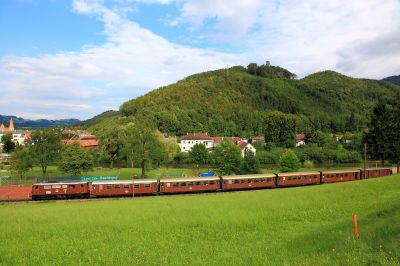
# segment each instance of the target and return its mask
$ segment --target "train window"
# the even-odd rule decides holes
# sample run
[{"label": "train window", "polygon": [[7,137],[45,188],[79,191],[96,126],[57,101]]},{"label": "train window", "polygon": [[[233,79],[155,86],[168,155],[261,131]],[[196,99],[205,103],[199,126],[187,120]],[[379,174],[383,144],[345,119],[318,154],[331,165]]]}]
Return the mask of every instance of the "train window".
[{"label": "train window", "polygon": [[288,180],[292,180],[292,177],[288,177]]},{"label": "train window", "polygon": [[247,182],[250,183],[251,183],[251,179],[247,179]]},{"label": "train window", "polygon": [[166,183],[166,185],[169,189],[170,186],[170,183]]},{"label": "train window", "polygon": [[178,187],[179,185],[178,181],[177,183],[176,181],[173,185],[174,187]]},{"label": "train window", "polygon": [[339,174],[336,174],[336,177],[339,177]]},{"label": "train window", "polygon": [[189,186],[193,186],[193,182],[189,182],[188,184]]},{"label": "train window", "polygon": [[214,181],[210,181],[210,185],[214,185],[216,183]]},{"label": "train window", "polygon": [[96,190],[96,185],[93,185],[93,190]]},{"label": "train window", "polygon": [[243,179],[242,178],[241,183],[245,183],[245,180]]},{"label": "train window", "polygon": [[182,181],[181,186],[186,186],[186,182],[183,182]]},{"label": "train window", "polygon": [[208,182],[206,181],[203,182],[204,185],[208,185]]},{"label": "train window", "polygon": [[57,189],[62,187],[59,185],[53,185],[52,188],[56,188]]},{"label": "train window", "polygon": [[84,186],[84,184],[81,184],[81,188],[85,187]]},{"label": "train window", "polygon": [[228,184],[232,184],[232,180],[228,180]]},{"label": "train window", "polygon": [[115,184],[114,187],[116,189],[120,189],[120,184]]},{"label": "train window", "polygon": [[194,183],[196,184],[194,185],[198,186],[202,183],[198,181]]},{"label": "train window", "polygon": [[135,184],[134,187],[135,189],[139,189],[140,188],[140,184]]},{"label": "train window", "polygon": [[267,182],[271,182],[272,180],[272,178],[267,178]]},{"label": "train window", "polygon": [[67,188],[67,185],[62,185],[62,188]]},{"label": "train window", "polygon": [[106,189],[108,190],[112,189],[112,185],[106,185]]},{"label": "train window", "polygon": [[258,183],[259,181],[259,179],[257,177],[255,180],[254,178],[254,182]]},{"label": "train window", "polygon": [[125,184],[124,187],[125,189],[129,189],[129,184]]},{"label": "train window", "polygon": [[151,186],[151,184],[144,184],[145,189],[146,188],[150,188]]},{"label": "train window", "polygon": [[68,185],[68,188],[75,188],[75,185]]},{"label": "train window", "polygon": [[38,186],[36,184],[35,189],[38,189]]},{"label": "train window", "polygon": [[44,189],[51,189],[51,186],[46,185],[45,184]]},{"label": "train window", "polygon": [[234,182],[235,184],[239,184],[240,180],[234,180]]}]

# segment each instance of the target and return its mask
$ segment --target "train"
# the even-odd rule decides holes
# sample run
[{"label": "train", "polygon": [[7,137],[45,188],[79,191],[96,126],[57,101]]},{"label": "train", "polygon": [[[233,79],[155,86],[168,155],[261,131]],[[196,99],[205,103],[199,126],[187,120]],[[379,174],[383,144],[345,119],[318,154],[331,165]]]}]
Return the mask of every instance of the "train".
[{"label": "train", "polygon": [[211,192],[216,192],[240,190],[265,189],[280,188],[341,182],[352,181],[391,175],[393,170],[390,168],[371,168],[373,169],[333,170],[264,174],[219,176],[203,177],[173,178],[149,179],[117,180],[84,182],[86,181],[77,181],[44,183],[36,183],[32,185],[32,190],[31,194],[32,200],[61,199],[86,198],[117,197],[129,197],[153,195]]}]

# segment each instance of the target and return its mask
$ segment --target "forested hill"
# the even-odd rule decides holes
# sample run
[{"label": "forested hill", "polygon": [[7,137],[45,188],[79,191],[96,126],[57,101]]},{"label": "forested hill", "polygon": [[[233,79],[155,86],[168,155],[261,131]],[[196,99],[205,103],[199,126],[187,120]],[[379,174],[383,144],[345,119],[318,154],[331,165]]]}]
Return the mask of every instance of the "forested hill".
[{"label": "forested hill", "polygon": [[391,82],[397,85],[400,85],[400,75],[396,75],[398,76],[392,76],[382,79],[390,82]]},{"label": "forested hill", "polygon": [[[174,84],[162,87],[136,99],[124,103],[120,109],[120,115],[124,117],[131,116],[145,116],[154,119],[161,131],[182,135],[188,132],[207,132],[213,135],[227,135],[253,136],[263,133],[263,123],[266,112],[277,111],[293,115],[297,119],[298,131],[302,132],[317,129],[332,132],[357,131],[365,127],[373,107],[379,100],[388,101],[393,100],[400,91],[400,87],[385,81],[355,79],[330,71],[316,73],[299,80],[294,79],[295,75],[281,68],[273,67],[273,71],[263,75],[266,66],[257,70],[236,67],[192,75]],[[116,121],[115,117],[106,118],[91,127],[95,130],[110,125]],[[125,121],[122,117],[119,121]]]}]

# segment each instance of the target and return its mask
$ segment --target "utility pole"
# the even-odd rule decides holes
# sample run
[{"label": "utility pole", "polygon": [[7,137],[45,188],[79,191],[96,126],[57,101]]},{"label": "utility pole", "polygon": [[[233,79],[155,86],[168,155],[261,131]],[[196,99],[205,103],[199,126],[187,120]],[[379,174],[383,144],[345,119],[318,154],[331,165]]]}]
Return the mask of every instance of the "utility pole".
[{"label": "utility pole", "polygon": [[364,177],[363,177],[365,180],[366,176],[365,178],[366,172],[366,168],[367,152],[367,143],[364,143]]}]

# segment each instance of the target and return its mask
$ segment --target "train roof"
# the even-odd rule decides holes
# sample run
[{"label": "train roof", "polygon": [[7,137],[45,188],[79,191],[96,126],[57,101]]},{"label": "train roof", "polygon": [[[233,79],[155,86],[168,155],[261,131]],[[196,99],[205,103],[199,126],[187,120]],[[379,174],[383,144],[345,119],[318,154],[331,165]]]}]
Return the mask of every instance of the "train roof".
[{"label": "train roof", "polygon": [[160,182],[188,182],[205,181],[212,181],[219,180],[219,177],[217,176],[213,176],[215,177],[204,177],[186,178],[170,178],[160,179]]},{"label": "train roof", "polygon": [[[367,168],[366,170],[392,170],[392,168],[388,167],[384,168],[386,167],[383,167],[379,168]],[[365,169],[358,169],[360,170],[364,170]]]},{"label": "train roof", "polygon": [[291,176],[308,175],[318,175],[321,173],[316,171],[315,171],[309,172],[293,172],[281,173],[277,173],[278,176]]},{"label": "train roof", "polygon": [[343,169],[341,170],[329,170],[321,171],[321,173],[347,173],[351,172],[351,173],[355,172],[359,172],[361,170],[357,169]]},{"label": "train roof", "polygon": [[156,179],[134,179],[133,182],[136,183],[151,183],[158,182],[158,180]]},{"label": "train roof", "polygon": [[95,185],[100,184],[132,184],[133,182],[133,180],[101,180],[97,181],[92,181],[91,183]]},{"label": "train roof", "polygon": [[35,186],[36,185],[63,185],[80,184],[86,184],[89,182],[85,181],[72,181],[70,182],[64,181],[62,182],[48,182],[50,183],[44,182],[36,183],[32,184]]},{"label": "train roof", "polygon": [[225,176],[221,176],[222,178],[227,180],[230,179],[245,179],[260,178],[271,177],[275,177],[275,174],[256,174],[252,175],[241,175]]}]

